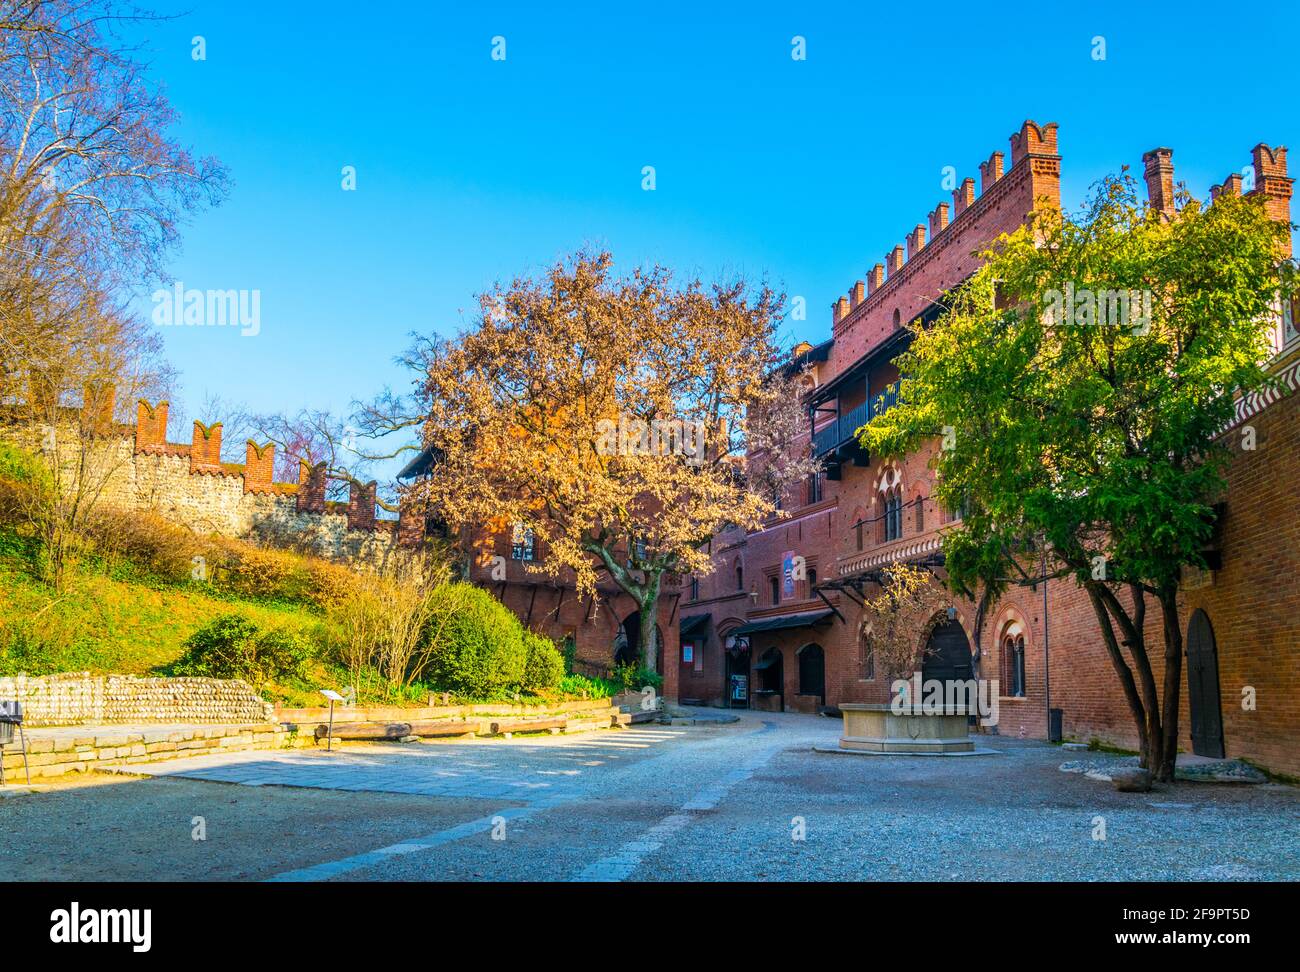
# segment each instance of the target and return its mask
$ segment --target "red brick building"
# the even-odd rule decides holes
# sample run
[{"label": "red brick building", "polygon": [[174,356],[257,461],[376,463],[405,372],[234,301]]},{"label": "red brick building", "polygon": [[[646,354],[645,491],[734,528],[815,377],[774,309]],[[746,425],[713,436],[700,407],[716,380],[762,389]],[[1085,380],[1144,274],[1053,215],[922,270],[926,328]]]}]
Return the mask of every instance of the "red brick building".
[{"label": "red brick building", "polygon": [[[1016,229],[1037,204],[1060,205],[1058,126],[1027,121],[1010,139],[1009,158],[996,151],[982,164],[980,193],[968,178],[873,269],[832,306],[832,338],[816,346],[799,345],[794,364],[810,367],[810,442],[826,471],[786,497],[781,515],[757,532],[730,531],[713,538],[714,573],[683,584],[679,614],[680,651],[667,651],[665,694],[684,700],[808,712],[845,702],[885,702],[890,689],[859,637],[861,596],[872,592],[881,567],[898,560],[939,564],[940,535],[953,516],[931,499],[931,453],[889,463],[864,453],[853,440],[853,431],[896,400],[898,373],[891,360],[906,346],[905,322],[938,315],[934,301],[977,269],[974,253],[1002,233]],[[1300,776],[1300,502],[1292,485],[1300,476],[1300,395],[1239,402],[1238,423],[1254,426],[1256,449],[1240,452],[1232,467],[1217,568],[1191,581],[1183,600],[1189,651],[1180,722],[1184,750],[1249,758],[1274,771]],[[976,647],[973,604],[956,598],[934,636],[939,653],[926,665],[1000,682],[1000,733],[1045,738],[1050,707],[1062,709],[1064,736],[1136,746],[1132,721],[1085,595],[1069,581],[1052,581],[1046,590],[1016,589],[990,610]],[[1260,144],[1253,150],[1254,186],[1276,218],[1289,221],[1292,180],[1287,177],[1285,149]],[[1174,205],[1172,152],[1157,148],[1143,157],[1151,204],[1168,211]],[[1292,390],[1300,373],[1300,348],[1291,307],[1277,323],[1275,367]],[[1236,173],[1210,193],[1242,191]],[[1196,707],[1197,740],[1192,741],[1189,705]],[[1150,643],[1162,644],[1156,611]]]}]

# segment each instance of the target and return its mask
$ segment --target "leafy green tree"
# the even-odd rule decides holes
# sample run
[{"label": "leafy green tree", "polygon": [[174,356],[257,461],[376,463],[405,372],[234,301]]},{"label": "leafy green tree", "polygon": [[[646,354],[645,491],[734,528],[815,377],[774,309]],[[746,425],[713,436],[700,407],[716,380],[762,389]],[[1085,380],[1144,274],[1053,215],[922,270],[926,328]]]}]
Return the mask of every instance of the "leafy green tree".
[{"label": "leafy green tree", "polygon": [[[1030,584],[1045,576],[1070,578],[1085,590],[1138,731],[1143,764],[1160,780],[1172,779],[1176,754],[1183,644],[1178,599],[1183,568],[1202,567],[1214,524],[1213,504],[1225,487],[1224,466],[1241,437],[1224,433],[1234,417],[1234,396],[1263,386],[1281,294],[1294,291],[1294,273],[1284,257],[1290,228],[1269,218],[1259,197],[1222,196],[1206,207],[1180,192],[1178,211],[1166,215],[1139,202],[1130,176],[1103,179],[1080,213],[1040,210],[1016,233],[1002,236],[983,256],[982,268],[945,298],[946,311],[930,328],[917,328],[910,348],[900,359],[903,403],[860,431],[862,441],[874,454],[898,455],[937,445],[935,494],[963,516],[943,537],[948,584],[965,596],[996,599],[1012,584]],[[1163,641],[1163,687],[1159,691],[1152,656]],[[1148,638],[1148,605],[1159,613],[1161,636]]]}]

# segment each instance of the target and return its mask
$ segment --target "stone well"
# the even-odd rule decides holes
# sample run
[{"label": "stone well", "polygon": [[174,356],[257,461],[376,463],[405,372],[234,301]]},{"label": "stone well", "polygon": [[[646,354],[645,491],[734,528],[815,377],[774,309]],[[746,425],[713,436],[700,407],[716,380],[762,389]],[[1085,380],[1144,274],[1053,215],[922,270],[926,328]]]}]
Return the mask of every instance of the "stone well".
[{"label": "stone well", "polygon": [[941,712],[928,714],[910,711],[900,714],[887,704],[844,703],[839,706],[844,719],[844,733],[840,740],[840,748],[844,750],[883,753],[918,754],[936,754],[974,752],[976,747],[968,732],[971,711],[963,706],[944,707]]}]

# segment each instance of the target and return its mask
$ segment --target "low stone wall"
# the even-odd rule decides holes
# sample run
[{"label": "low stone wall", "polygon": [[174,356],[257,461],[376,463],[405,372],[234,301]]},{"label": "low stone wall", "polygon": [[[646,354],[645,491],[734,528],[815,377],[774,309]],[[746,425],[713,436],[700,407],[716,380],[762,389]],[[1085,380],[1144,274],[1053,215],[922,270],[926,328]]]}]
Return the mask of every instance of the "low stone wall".
[{"label": "low stone wall", "polygon": [[[526,717],[553,714],[570,714],[585,711],[603,711],[612,707],[610,698],[532,704],[489,703],[420,707],[374,706],[357,706],[335,705],[333,717],[335,724],[354,722],[416,722],[463,719],[474,717]],[[276,706],[275,721],[285,724],[314,726],[329,721],[329,707],[293,708]]]},{"label": "low stone wall", "polygon": [[[240,751],[277,749],[290,744],[289,736],[279,725],[262,723],[250,725],[135,727],[112,730],[103,727],[39,729],[27,731],[27,764],[32,780],[78,772],[100,770],[119,771],[134,764],[170,759]],[[2,756],[5,781],[9,784],[21,784],[26,781],[23,756],[16,736],[14,744],[4,749]]]},{"label": "low stone wall", "polygon": [[244,681],[203,678],[144,678],[123,675],[93,676],[84,672],[35,677],[21,676],[0,678],[0,700],[18,700],[24,705],[24,724],[31,727],[89,725],[273,723],[274,706],[260,698]]}]

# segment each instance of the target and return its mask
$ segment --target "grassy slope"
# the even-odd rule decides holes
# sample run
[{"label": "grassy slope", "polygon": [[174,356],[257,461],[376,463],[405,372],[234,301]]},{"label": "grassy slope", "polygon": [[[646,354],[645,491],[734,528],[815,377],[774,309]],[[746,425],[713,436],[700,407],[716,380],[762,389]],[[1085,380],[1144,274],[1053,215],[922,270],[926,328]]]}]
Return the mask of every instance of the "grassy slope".
[{"label": "grassy slope", "polygon": [[[305,606],[237,599],[196,586],[190,587],[165,584],[118,569],[110,573],[86,567],[72,572],[66,590],[60,595],[31,575],[27,545],[12,533],[0,533],[0,676],[21,673],[36,675],[71,671],[147,675],[183,654],[183,642],[194,630],[222,614],[237,612],[266,625],[309,633],[319,622],[319,616]],[[300,687],[272,687],[271,696],[299,702],[312,697]],[[328,671],[313,673],[328,678]]]},{"label": "grassy slope", "polygon": [[[30,560],[31,544],[0,527],[0,676],[82,671],[98,674],[149,675],[184,654],[183,642],[202,625],[223,614],[239,613],[265,626],[297,631],[314,641],[323,618],[316,610],[301,604],[248,599],[218,592],[206,586],[168,583],[135,572],[129,564],[118,564],[107,571],[91,564],[71,571],[66,591],[59,596],[34,576]],[[320,687],[342,688],[350,679],[345,669],[331,662],[315,661],[303,679],[263,686],[263,695],[291,707],[321,705]],[[428,689],[421,685],[400,689],[384,685],[364,688],[366,701],[395,705],[420,705],[426,702]],[[559,692],[551,693],[557,698],[604,697],[615,690],[613,686],[576,677]]]}]

